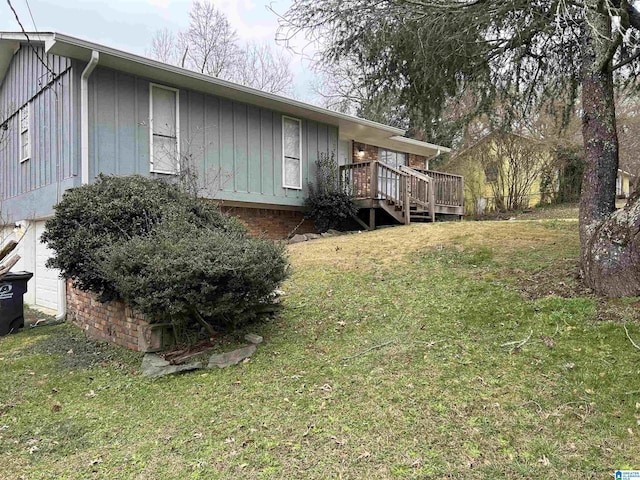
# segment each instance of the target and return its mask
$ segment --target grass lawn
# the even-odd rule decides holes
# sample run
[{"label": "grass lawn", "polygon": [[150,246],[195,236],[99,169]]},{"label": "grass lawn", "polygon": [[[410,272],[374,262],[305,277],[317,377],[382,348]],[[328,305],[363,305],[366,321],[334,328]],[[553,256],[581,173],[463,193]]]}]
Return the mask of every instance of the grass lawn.
[{"label": "grass lawn", "polygon": [[38,327],[0,340],[0,477],[8,479],[111,479],[262,478],[266,479],[501,478],[612,478],[614,470],[640,468],[640,353],[625,336],[624,323],[635,342],[640,343],[639,298],[606,301],[590,295],[576,283],[577,222],[568,219],[424,224],[306,242],[289,247],[294,273],[284,287],[286,308],[279,319],[250,329],[266,338],[249,362],[223,370],[200,371],[152,381],[139,376],[140,355],[86,340],[82,332],[70,325]]}]

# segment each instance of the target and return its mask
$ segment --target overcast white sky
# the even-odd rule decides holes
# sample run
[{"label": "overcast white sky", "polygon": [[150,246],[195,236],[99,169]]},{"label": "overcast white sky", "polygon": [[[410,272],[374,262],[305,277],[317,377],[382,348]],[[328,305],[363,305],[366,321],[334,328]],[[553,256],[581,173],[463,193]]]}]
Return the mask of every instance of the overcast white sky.
[{"label": "overcast white sky", "polygon": [[[10,0],[26,30],[55,31],[134,53],[144,55],[154,31],[166,27],[175,31],[186,27],[191,0]],[[291,0],[213,0],[214,4],[224,12],[242,40],[256,40],[273,42],[277,27],[277,16],[266,8],[269,4],[279,14],[286,12]],[[307,102],[312,99],[309,83],[313,75],[309,72],[307,63],[297,56],[293,56],[291,65],[295,75],[294,96]],[[0,1],[0,31],[20,31],[19,26],[5,1]],[[27,1],[35,21],[35,28],[27,7]]]}]

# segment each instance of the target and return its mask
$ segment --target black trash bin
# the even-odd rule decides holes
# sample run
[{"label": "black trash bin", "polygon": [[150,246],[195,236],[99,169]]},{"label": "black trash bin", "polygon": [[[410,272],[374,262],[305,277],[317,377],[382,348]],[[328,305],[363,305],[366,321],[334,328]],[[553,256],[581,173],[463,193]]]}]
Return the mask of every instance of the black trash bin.
[{"label": "black trash bin", "polygon": [[28,272],[7,273],[0,281],[0,337],[11,333],[15,333],[20,328],[24,327],[24,315],[23,296],[27,291],[27,282],[32,278],[33,274]]}]

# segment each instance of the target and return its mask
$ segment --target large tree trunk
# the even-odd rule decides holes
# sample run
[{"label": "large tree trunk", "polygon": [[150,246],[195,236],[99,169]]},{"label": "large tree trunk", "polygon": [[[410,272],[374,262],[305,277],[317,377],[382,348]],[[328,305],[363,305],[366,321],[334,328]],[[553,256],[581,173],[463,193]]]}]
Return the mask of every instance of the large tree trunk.
[{"label": "large tree trunk", "polygon": [[618,162],[618,142],[616,129],[612,74],[609,68],[610,61],[606,60],[611,32],[610,16],[597,12],[597,7],[589,8],[588,21],[589,37],[585,43],[582,82],[582,103],[583,111],[582,128],[586,162],[581,194],[579,227],[581,248],[581,269],[585,283],[597,293],[609,296],[640,296],[640,205],[637,195],[631,199],[624,210],[615,213],[615,197]]}]

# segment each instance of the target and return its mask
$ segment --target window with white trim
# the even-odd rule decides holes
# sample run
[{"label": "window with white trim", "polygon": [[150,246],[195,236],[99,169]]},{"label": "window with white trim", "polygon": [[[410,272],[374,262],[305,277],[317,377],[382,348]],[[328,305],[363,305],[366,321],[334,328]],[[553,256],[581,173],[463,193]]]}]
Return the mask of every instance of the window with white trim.
[{"label": "window with white trim", "polygon": [[179,90],[161,85],[150,84],[150,172],[173,174],[178,173],[180,169],[179,130]]},{"label": "window with white trim", "polygon": [[302,147],[301,143],[302,137],[302,129],[301,120],[284,116],[282,117],[283,139],[283,188],[302,189],[302,162],[301,155]]},{"label": "window with white trim", "polygon": [[30,103],[21,108],[19,113],[20,159],[21,163],[31,158],[31,145],[30,122]]}]

